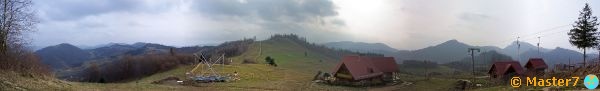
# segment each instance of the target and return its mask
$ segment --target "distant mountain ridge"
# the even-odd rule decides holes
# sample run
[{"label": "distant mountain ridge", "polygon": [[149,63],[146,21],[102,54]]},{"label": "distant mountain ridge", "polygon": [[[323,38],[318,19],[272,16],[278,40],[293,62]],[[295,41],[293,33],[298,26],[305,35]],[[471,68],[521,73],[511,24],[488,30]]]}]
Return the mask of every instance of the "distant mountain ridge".
[{"label": "distant mountain ridge", "polygon": [[501,48],[490,46],[473,46],[460,42],[457,40],[453,39],[434,46],[427,47],[422,49],[415,50],[411,51],[399,52],[393,57],[397,57],[396,59],[400,61],[403,60],[426,60],[441,63],[446,63],[460,60],[466,57],[468,57],[468,48],[480,48],[481,52],[485,52],[493,50],[497,50]]},{"label": "distant mountain ridge", "polygon": [[104,45],[91,49],[82,49],[73,45],[66,43],[58,44],[60,45],[49,46],[36,51],[35,53],[41,57],[43,63],[48,64],[54,69],[58,70],[73,67],[77,67],[88,61],[99,60],[110,60],[117,59],[122,56],[127,55],[134,55],[157,54],[164,54],[169,53],[170,49],[172,49],[175,51],[180,51],[183,53],[191,53],[196,52],[202,49],[208,47],[200,47],[196,46],[176,48],[177,47],[168,46],[152,43],[145,43],[139,42],[134,44],[116,43],[111,43]]},{"label": "distant mountain ridge", "polygon": [[[509,45],[502,49],[500,52],[508,55],[512,57],[516,60],[519,60],[519,56],[517,56],[517,51],[519,51],[518,54],[520,55],[525,53],[529,51],[533,51],[537,52],[538,48],[537,50],[538,47],[532,44],[525,42],[520,42],[514,41]],[[552,50],[553,49],[549,49],[541,47],[540,48],[540,52],[548,52]],[[539,53],[534,53],[537,54]],[[530,54],[525,54],[528,55]],[[520,48],[519,46],[520,44]]]},{"label": "distant mountain ridge", "polygon": [[371,43],[359,42],[345,41],[341,41],[339,42],[332,42],[324,43],[323,45],[330,48],[338,49],[342,49],[346,50],[359,52],[366,53],[373,53],[388,54],[393,53],[399,51],[399,50],[392,48],[385,44],[381,43]]},{"label": "distant mountain ridge", "polygon": [[[567,64],[571,59],[571,63],[576,63],[581,62],[582,58],[582,53],[576,51],[558,47],[553,49],[544,48],[540,48],[538,53],[538,47],[532,44],[525,42],[513,42],[509,45],[503,48],[498,47],[494,46],[475,46],[466,44],[454,39],[452,39],[437,45],[426,47],[421,49],[413,50],[398,50],[394,52],[384,51],[379,50],[377,51],[372,50],[369,52],[377,53],[381,53],[387,56],[391,56],[395,57],[397,61],[408,60],[426,60],[441,63],[443,64],[446,63],[463,60],[465,58],[470,58],[467,48],[479,48],[482,50],[479,52],[475,52],[479,55],[491,51],[496,51],[494,55],[502,56],[506,55],[514,60],[521,61],[519,62],[524,63],[530,58],[544,58],[548,65],[552,65],[562,63]],[[353,50],[360,49],[380,49],[378,48],[368,48],[371,47],[378,47],[376,46],[365,46],[365,44],[348,42],[345,42],[344,46],[338,46],[333,46],[330,43],[328,47],[332,47],[336,48]],[[599,55],[595,54],[589,54],[590,59],[596,58]],[[356,47],[354,48],[344,47],[346,46]],[[517,49],[519,49],[519,53],[517,53]],[[377,44],[376,42],[371,44]],[[389,48],[388,46],[383,48]],[[520,44],[520,47],[517,45]]]},{"label": "distant mountain ridge", "polygon": [[43,63],[50,65],[50,67],[55,68],[63,68],[76,66],[80,65],[85,62],[81,61],[84,60],[89,60],[92,55],[88,52],[70,44],[65,43],[61,43],[63,44],[60,44],[43,48],[35,52],[41,59]]},{"label": "distant mountain ridge", "polygon": [[109,45],[93,49],[86,50],[94,55],[93,58],[99,58],[106,57],[110,58],[113,57],[118,56],[128,51],[130,51],[136,49],[136,47],[130,45],[124,44],[112,44],[114,45]]},{"label": "distant mountain ridge", "polygon": [[[469,58],[468,48],[478,48],[482,49],[476,55],[491,51],[495,51],[503,55],[508,55],[514,60],[518,60],[522,63],[526,62],[528,58],[535,58],[542,57],[547,61],[548,65],[552,65],[562,63],[569,63],[569,59],[573,63],[581,62],[582,58],[582,54],[576,51],[557,47],[553,49],[540,48],[540,52],[537,51],[537,47],[525,42],[520,42],[521,46],[519,55],[516,54],[516,50],[517,46],[516,41],[504,48],[501,48],[493,46],[474,46],[463,43],[457,40],[453,39],[434,46],[431,46],[415,50],[398,50],[390,47],[382,43],[374,43],[352,42],[348,41],[325,43],[324,46],[331,48],[342,49],[350,51],[356,51],[364,53],[377,53],[395,57],[399,64],[403,60],[426,60],[443,64],[462,60],[465,58]],[[110,59],[114,59],[124,55],[138,55],[158,53],[169,53],[170,49],[174,49],[175,51],[187,53],[193,53],[208,48],[212,48],[215,46],[208,46],[198,47],[200,46],[183,47],[179,48],[171,46],[167,46],[159,44],[138,42],[133,44],[112,43],[93,49],[82,49],[70,44],[65,43],[40,49],[36,52],[41,58],[44,63],[50,64],[52,68],[62,68],[75,67],[89,60]],[[598,54],[589,54],[590,59],[596,58]]]}]

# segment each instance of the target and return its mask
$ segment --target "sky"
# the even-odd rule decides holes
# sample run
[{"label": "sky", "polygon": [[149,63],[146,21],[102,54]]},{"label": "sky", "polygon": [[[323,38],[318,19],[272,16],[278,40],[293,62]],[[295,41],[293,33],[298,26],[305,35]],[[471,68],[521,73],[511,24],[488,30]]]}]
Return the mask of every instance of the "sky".
[{"label": "sky", "polygon": [[265,39],[274,34],[286,34],[293,33],[305,37],[311,42],[320,43],[340,41],[351,41],[373,43],[384,43],[393,48],[404,50],[414,50],[431,46],[453,39],[472,45],[504,47],[517,39],[534,44],[541,42],[540,46],[547,48],[561,47],[569,49],[578,50],[569,43],[567,33],[578,16],[585,3],[589,3],[595,16],[600,15],[596,10],[600,10],[600,1],[585,0],[433,0],[33,0],[39,19],[36,31],[29,34],[33,46],[47,46],[65,43],[83,46],[91,46],[112,43],[127,43],[144,42],[157,43],[174,46],[213,45],[228,41],[255,37],[260,40]]}]

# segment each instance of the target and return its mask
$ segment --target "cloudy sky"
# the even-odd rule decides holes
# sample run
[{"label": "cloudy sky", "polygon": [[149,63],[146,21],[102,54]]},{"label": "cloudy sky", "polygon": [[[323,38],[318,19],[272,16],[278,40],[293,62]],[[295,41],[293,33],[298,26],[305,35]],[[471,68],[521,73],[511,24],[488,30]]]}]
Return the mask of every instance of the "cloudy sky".
[{"label": "cloudy sky", "polygon": [[[146,42],[158,43],[175,46],[182,46],[216,44],[226,41],[255,37],[259,39],[264,39],[273,34],[293,33],[306,37],[310,41],[318,43],[338,41],[354,41],[374,43],[384,43],[394,48],[412,50],[434,45],[452,39],[456,39],[467,44],[478,45],[490,45],[504,47],[514,41],[519,35],[521,40],[535,44],[540,36],[541,46],[548,48],[562,47],[577,50],[568,43],[567,32],[579,14],[585,3],[590,3],[592,10],[600,11],[600,2],[589,0],[499,0],[495,1],[483,0],[335,0],[331,1],[325,0],[34,0],[40,21],[37,31],[30,34],[33,46],[45,46],[66,43],[89,46],[111,43],[123,43]],[[594,12],[594,15],[600,15],[599,12]]]}]

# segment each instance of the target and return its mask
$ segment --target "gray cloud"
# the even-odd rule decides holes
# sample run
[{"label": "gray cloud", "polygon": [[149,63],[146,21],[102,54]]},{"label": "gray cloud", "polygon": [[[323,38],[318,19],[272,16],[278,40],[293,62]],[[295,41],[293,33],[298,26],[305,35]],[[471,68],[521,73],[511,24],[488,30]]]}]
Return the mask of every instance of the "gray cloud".
[{"label": "gray cloud", "polygon": [[[457,39],[466,43],[477,45],[493,45],[503,47],[511,41],[501,42],[509,39],[534,33],[543,29],[570,24],[577,19],[578,12],[587,1],[595,11],[600,9],[598,1],[531,0],[512,0],[492,1],[470,0],[376,0],[371,1],[363,0],[338,0],[333,2],[329,0],[34,0],[34,8],[38,10],[41,21],[38,25],[38,31],[33,34],[33,43],[37,46],[44,46],[62,43],[72,43],[78,45],[93,45],[114,42],[128,43],[141,42],[150,42],[173,45],[217,44],[225,41],[236,40],[255,36],[260,39],[268,38],[271,34],[284,33],[294,33],[308,38],[310,42],[348,41],[381,42],[400,49],[416,49],[440,43],[452,39]],[[566,33],[536,34],[530,36],[542,36],[542,46],[550,48],[557,46],[568,48],[572,47],[568,42],[566,31],[562,31]],[[523,41],[536,43],[535,37]],[[567,30],[571,27],[563,27],[556,30]],[[600,15],[598,11],[593,15]]]},{"label": "gray cloud", "polygon": [[272,34],[283,33],[295,33],[302,36],[309,37],[308,40],[331,40],[344,36],[341,32],[336,32],[337,28],[345,26],[345,22],[337,17],[337,12],[333,2],[326,0],[250,0],[241,2],[237,0],[91,0],[87,1],[67,0],[34,0],[35,6],[42,20],[38,26],[39,31],[34,34],[33,43],[37,46],[44,46],[62,43],[70,43],[78,45],[94,45],[114,42],[121,43],[150,42],[180,46],[221,43],[225,41],[237,40],[245,37],[247,38],[255,36],[260,39],[266,38]]},{"label": "gray cloud", "polygon": [[[199,31],[206,34],[206,31],[233,32],[239,32],[237,33],[227,33],[221,35],[230,36],[227,38],[218,38],[225,40],[233,40],[236,38],[231,36],[243,36],[247,37],[256,36],[264,38],[277,33],[294,33],[303,36],[312,36],[318,34],[340,35],[334,37],[339,37],[344,36],[334,30],[341,26],[345,26],[344,21],[336,18],[338,14],[335,6],[332,1],[326,0],[200,0],[198,1],[194,1],[191,8],[207,18],[209,18],[209,21],[204,20],[203,22],[212,22],[219,26],[209,26],[212,30]],[[335,39],[331,37],[313,37],[314,40]],[[235,28],[231,28],[231,25],[235,25]],[[239,33],[241,31],[244,33]]]},{"label": "gray cloud", "polygon": [[240,2],[239,0],[201,0],[195,2],[194,9],[196,9],[202,13],[213,15],[215,17],[253,17],[264,20],[269,21],[281,21],[292,20],[296,22],[301,22],[312,19],[337,15],[333,2],[326,0],[252,0],[244,1]]},{"label": "gray cloud", "polygon": [[55,20],[66,20],[79,19],[86,16],[93,15],[101,14],[111,12],[126,11],[130,11],[138,6],[140,2],[136,0],[35,0],[36,4],[41,12],[42,13],[49,18]]}]

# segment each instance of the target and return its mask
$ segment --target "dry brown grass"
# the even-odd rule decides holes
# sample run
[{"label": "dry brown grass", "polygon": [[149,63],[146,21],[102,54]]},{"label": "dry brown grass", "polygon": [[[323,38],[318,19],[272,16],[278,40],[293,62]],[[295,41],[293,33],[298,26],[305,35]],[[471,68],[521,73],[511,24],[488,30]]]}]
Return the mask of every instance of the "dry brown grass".
[{"label": "dry brown grass", "polygon": [[0,74],[0,90],[6,91],[21,90],[45,91],[51,91],[64,90],[66,89],[71,85],[67,83],[67,82],[56,79],[52,77],[41,75],[23,75],[25,74],[21,72],[7,71],[0,71],[3,74]]}]

